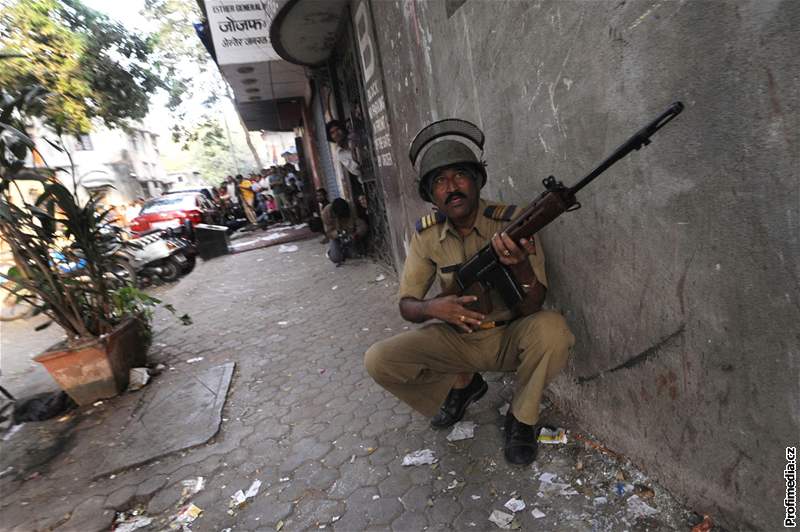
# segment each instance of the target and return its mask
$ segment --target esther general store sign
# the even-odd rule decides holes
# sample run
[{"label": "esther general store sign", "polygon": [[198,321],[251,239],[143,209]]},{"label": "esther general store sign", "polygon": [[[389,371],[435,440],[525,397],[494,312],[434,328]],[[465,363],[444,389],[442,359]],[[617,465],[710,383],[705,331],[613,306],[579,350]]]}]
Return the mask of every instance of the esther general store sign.
[{"label": "esther general store sign", "polygon": [[260,62],[280,59],[272,47],[269,37],[269,30],[275,10],[275,0],[262,1],[248,0],[207,0],[206,6],[210,30],[219,65]]}]

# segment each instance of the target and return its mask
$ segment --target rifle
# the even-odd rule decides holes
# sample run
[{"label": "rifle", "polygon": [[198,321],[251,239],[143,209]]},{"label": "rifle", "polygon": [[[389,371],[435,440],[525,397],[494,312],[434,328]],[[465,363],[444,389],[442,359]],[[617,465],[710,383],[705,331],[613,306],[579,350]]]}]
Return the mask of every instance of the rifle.
[{"label": "rifle", "polygon": [[[563,213],[579,209],[581,205],[576,198],[576,193],[617,162],[631,152],[651,143],[649,138],[680,113],[684,107],[681,102],[674,102],[664,113],[637,132],[613,152],[608,158],[572,187],[566,187],[552,176],[543,179],[545,190],[515,219],[502,230],[517,244],[523,238],[528,239]],[[525,293],[510,269],[501,263],[490,241],[465,262],[460,265],[454,274],[455,282],[452,288],[457,293],[478,295],[491,288],[496,289],[508,307],[512,309],[525,298]],[[441,295],[453,293],[450,289]]]}]

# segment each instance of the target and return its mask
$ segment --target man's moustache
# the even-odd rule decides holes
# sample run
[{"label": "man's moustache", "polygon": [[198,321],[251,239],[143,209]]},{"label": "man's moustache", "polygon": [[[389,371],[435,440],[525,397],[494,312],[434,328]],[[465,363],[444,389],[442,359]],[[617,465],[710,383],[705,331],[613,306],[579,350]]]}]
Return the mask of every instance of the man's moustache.
[{"label": "man's moustache", "polygon": [[445,201],[445,204],[449,204],[452,199],[459,198],[466,199],[466,196],[460,193],[458,193],[454,192],[447,197]]}]

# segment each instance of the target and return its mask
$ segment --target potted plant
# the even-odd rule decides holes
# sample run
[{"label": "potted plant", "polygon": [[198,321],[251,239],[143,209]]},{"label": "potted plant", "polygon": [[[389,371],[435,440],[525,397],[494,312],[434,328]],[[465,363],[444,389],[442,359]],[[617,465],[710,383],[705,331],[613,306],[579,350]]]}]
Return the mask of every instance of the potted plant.
[{"label": "potted plant", "polygon": [[[66,339],[34,359],[44,365],[57,382],[79,405],[90,404],[98,399],[116,395],[127,387],[130,367],[144,366],[150,341],[149,323],[153,306],[160,302],[135,288],[133,272],[117,251],[126,246],[125,233],[113,225],[110,210],[103,209],[93,194],[83,201],[79,199],[77,185],[70,190],[56,179],[56,170],[29,164],[40,158],[33,141],[25,133],[25,110],[40,103],[42,92],[33,87],[18,96],[0,90],[0,236],[10,250],[15,266],[8,271],[3,287],[33,307],[35,313],[45,315],[51,319],[38,329],[55,322],[66,332]],[[41,189],[36,199],[25,196],[32,183]]]}]

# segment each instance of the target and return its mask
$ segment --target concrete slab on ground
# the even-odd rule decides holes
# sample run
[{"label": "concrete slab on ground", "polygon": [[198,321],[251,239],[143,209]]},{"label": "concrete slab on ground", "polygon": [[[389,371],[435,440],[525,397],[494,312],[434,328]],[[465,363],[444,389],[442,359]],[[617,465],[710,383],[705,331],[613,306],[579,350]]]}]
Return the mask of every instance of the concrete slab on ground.
[{"label": "concrete slab on ground", "polygon": [[142,395],[131,419],[120,435],[121,445],[116,447],[106,457],[98,471],[98,476],[103,476],[144,463],[161,456],[205,443],[217,433],[221,422],[222,412],[235,364],[231,362],[206,369],[197,373],[183,373],[171,382],[161,382],[147,389]]},{"label": "concrete slab on ground", "polygon": [[306,224],[302,224],[294,226],[281,224],[270,228],[265,231],[256,231],[243,234],[229,244],[230,253],[239,253],[296,241],[304,240],[315,236],[318,234],[311,231]]}]

